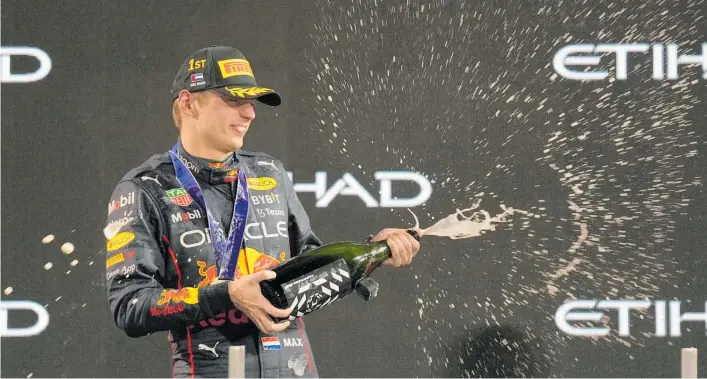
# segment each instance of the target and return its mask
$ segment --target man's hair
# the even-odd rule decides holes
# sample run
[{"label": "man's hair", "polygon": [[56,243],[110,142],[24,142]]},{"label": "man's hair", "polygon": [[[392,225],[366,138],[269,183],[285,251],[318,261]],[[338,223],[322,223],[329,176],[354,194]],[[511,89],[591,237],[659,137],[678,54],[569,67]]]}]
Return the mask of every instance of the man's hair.
[{"label": "man's hair", "polygon": [[[178,104],[178,99],[173,100],[172,114],[175,128],[181,131],[181,124],[182,120],[181,115]],[[200,91],[191,93],[193,98],[196,103],[202,104],[206,97],[206,91]]]}]

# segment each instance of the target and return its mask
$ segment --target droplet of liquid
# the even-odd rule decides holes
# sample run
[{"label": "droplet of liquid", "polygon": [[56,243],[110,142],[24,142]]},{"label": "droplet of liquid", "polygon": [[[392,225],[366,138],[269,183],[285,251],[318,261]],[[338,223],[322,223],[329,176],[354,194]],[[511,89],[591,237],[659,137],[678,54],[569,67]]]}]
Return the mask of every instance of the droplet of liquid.
[{"label": "droplet of liquid", "polygon": [[51,269],[53,265],[51,262],[49,262],[44,265],[44,269],[47,270]]},{"label": "droplet of liquid", "polygon": [[47,244],[53,241],[55,237],[53,237],[55,236],[51,234],[46,236],[42,239],[42,243],[44,244]]},{"label": "droplet of liquid", "polygon": [[4,290],[4,293],[5,295],[9,295],[13,292],[13,288],[12,287],[8,287]]},{"label": "droplet of liquid", "polygon": [[68,255],[69,254],[73,253],[74,249],[74,245],[72,243],[68,242],[66,243],[65,243],[61,246],[61,250],[63,253]]}]

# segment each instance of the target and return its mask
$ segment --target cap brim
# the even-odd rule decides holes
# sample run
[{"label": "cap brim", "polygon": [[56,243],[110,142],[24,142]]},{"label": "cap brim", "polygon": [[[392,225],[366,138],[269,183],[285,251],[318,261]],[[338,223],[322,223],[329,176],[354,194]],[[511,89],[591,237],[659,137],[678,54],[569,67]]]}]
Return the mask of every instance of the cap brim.
[{"label": "cap brim", "polygon": [[255,99],[267,105],[273,106],[277,106],[281,104],[281,98],[278,93],[271,89],[263,87],[252,87],[230,86],[224,86],[226,87],[214,88],[214,90],[228,97],[242,99]]}]

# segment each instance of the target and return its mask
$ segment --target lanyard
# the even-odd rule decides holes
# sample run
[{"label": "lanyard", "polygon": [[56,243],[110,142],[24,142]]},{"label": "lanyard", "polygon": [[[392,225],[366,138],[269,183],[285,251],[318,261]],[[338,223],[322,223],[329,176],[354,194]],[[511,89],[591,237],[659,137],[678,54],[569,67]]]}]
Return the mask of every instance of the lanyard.
[{"label": "lanyard", "polygon": [[238,169],[238,183],[230,231],[227,238],[224,234],[224,230],[209,210],[200,187],[192,173],[178,157],[177,143],[169,153],[175,169],[176,177],[180,183],[203,210],[206,213],[212,242],[214,249],[218,272],[218,278],[224,280],[230,280],[234,279],[247,218],[248,210],[248,192],[245,173],[242,169]]}]

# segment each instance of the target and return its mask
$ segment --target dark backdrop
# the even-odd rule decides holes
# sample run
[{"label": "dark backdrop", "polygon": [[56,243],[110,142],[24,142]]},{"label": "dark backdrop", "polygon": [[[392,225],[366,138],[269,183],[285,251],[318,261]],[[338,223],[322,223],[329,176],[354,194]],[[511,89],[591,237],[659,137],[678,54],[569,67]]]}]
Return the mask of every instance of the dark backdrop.
[{"label": "dark backdrop", "polygon": [[[2,376],[43,377],[157,377],[170,375],[170,347],[165,333],[134,340],[123,335],[112,323],[105,295],[102,231],[109,194],[124,172],[175,143],[169,92],[176,69],[188,53],[210,44],[237,46],[250,60],[260,84],[278,89],[285,101],[278,109],[260,106],[245,148],[265,151],[282,160],[300,183],[313,182],[316,171],[327,171],[329,186],[348,171],[377,199],[380,194],[374,171],[416,171],[428,177],[434,189],[428,202],[412,209],[425,227],[447,214],[475,205],[495,216],[505,204],[531,213],[513,215],[495,230],[473,239],[424,238],[419,256],[410,267],[376,272],[382,288],[378,298],[369,303],[354,297],[308,316],[308,328],[321,376],[492,376],[678,377],[680,347],[707,348],[703,324],[685,324],[682,337],[655,338],[651,313],[632,313],[632,336],[597,339],[567,336],[554,325],[554,310],[567,299],[644,298],[683,301],[683,311],[705,312],[704,252],[707,200],[703,191],[705,144],[705,82],[698,67],[684,68],[678,81],[650,80],[650,53],[632,63],[628,80],[572,81],[557,76],[551,60],[561,46],[577,43],[679,43],[686,53],[696,53],[705,41],[704,1],[631,2],[399,1],[270,1],[132,2],[98,1],[2,1],[2,46],[38,46],[52,58],[52,72],[39,82],[2,84],[2,276],[3,300],[30,300],[46,306],[51,323],[39,336],[2,338]],[[358,240],[385,227],[412,226],[413,216],[404,208],[366,208],[358,197],[338,196],[327,208],[316,208],[313,193],[299,195],[323,241]],[[12,72],[33,71],[38,64],[30,58],[12,57]],[[32,324],[32,314],[10,311],[10,327]],[[417,194],[414,185],[395,189],[401,197]],[[59,251],[65,241],[77,248],[70,256]],[[56,240],[43,245],[41,239],[50,233]],[[610,57],[603,60],[603,67],[612,67]],[[616,329],[616,312],[608,324]]]}]

